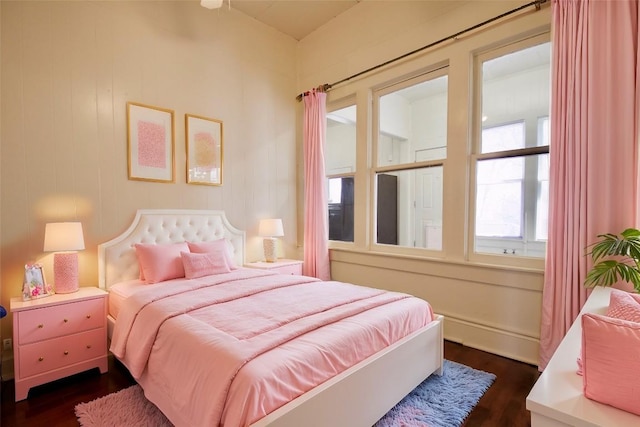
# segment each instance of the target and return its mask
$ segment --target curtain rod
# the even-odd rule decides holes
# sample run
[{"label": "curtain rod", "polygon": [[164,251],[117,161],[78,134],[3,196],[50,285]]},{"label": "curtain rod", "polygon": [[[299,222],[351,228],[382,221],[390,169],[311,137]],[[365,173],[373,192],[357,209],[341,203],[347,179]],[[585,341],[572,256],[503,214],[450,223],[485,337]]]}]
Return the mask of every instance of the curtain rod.
[{"label": "curtain rod", "polygon": [[[535,0],[528,3],[491,18],[451,35],[421,47],[397,57],[357,73],[331,84],[326,83],[317,87],[319,91],[327,92],[335,86],[341,84],[365,74],[376,70],[415,54],[438,45],[454,38],[454,40],[460,36],[484,26],[527,8],[531,6],[535,6],[536,10],[540,10],[542,4],[546,3],[551,0]],[[309,92],[303,92],[295,98],[299,101]]]}]

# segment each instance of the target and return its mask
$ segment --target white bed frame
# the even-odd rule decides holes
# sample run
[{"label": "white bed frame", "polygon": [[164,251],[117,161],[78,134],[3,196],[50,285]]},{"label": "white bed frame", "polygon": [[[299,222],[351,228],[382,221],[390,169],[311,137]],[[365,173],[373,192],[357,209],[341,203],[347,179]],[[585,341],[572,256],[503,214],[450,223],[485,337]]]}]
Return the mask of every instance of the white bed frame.
[{"label": "white bed frame", "polygon": [[[370,427],[407,394],[431,374],[441,374],[443,363],[443,316],[437,316],[433,322],[400,341],[373,355],[287,404],[255,423],[252,427],[346,426],[355,427]],[[139,278],[138,264],[133,246],[137,243],[170,243],[186,241],[199,242],[226,238],[233,247],[236,263],[241,266],[244,262],[245,250],[245,232],[237,229],[229,223],[223,211],[201,210],[138,210],[130,227],[119,236],[98,246],[99,287],[108,290],[114,283]],[[109,338],[113,327],[114,319],[109,317]]]}]

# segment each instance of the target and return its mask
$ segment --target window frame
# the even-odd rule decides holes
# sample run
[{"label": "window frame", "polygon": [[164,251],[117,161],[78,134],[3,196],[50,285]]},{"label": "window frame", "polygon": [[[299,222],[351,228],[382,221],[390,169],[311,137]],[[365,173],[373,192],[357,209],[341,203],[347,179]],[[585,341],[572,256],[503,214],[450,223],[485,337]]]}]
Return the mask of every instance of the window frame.
[{"label": "window frame", "polygon": [[355,129],[356,133],[355,150],[355,159],[352,170],[348,172],[343,172],[328,174],[325,165],[325,174],[327,197],[327,205],[326,209],[327,219],[327,237],[330,247],[343,248],[353,247],[355,243],[356,238],[355,236],[356,232],[355,228],[356,214],[354,209],[354,237],[353,241],[333,240],[329,239],[329,225],[328,221],[329,217],[329,208],[328,204],[329,188],[329,180],[331,179],[351,177],[354,181],[354,205],[355,203],[355,194],[357,190],[357,173],[358,145],[357,141],[358,125],[358,104],[355,96],[348,97],[333,101],[328,104],[326,110],[327,116],[335,111],[350,107],[355,107],[356,111],[356,116]]},{"label": "window frame", "polygon": [[[424,257],[434,259],[441,259],[445,257],[446,242],[444,238],[444,217],[443,220],[443,235],[442,248],[438,250],[416,247],[377,243],[377,181],[377,175],[383,173],[407,171],[431,167],[442,167],[444,180],[447,158],[433,160],[409,162],[382,166],[378,166],[378,157],[380,130],[380,98],[384,96],[412,86],[449,75],[450,63],[446,62],[436,64],[404,78],[395,80],[380,87],[372,88],[371,142],[370,146],[371,156],[368,178],[370,183],[369,203],[370,225],[368,230],[370,251],[387,253],[391,251],[395,254]],[[449,84],[447,80],[447,111],[449,102]],[[444,214],[444,194],[443,196],[443,216]],[[447,148],[449,141],[447,137]]]},{"label": "window frame", "polygon": [[[477,166],[479,161],[512,157],[522,157],[545,154],[549,154],[549,145],[543,146],[530,146],[525,148],[486,153],[481,152],[483,124],[483,98],[483,81],[482,64],[486,61],[538,45],[551,42],[550,31],[516,40],[481,51],[475,53],[472,59],[474,83],[473,88],[473,107],[470,112],[472,116],[472,129],[471,152],[469,159],[469,206],[467,244],[467,260],[476,263],[483,263],[508,267],[517,267],[539,269],[543,269],[545,264],[545,257],[540,258],[520,255],[479,253],[475,251],[476,237]],[[528,218],[526,177],[523,183],[523,235],[531,222],[535,225],[536,219]],[[512,120],[504,123],[496,123],[491,127],[509,124],[515,122]],[[535,215],[536,210],[535,205],[532,211]],[[538,132],[538,123],[536,123],[536,132]],[[537,170],[535,175],[537,184]],[[542,116],[538,116],[538,121]]]}]

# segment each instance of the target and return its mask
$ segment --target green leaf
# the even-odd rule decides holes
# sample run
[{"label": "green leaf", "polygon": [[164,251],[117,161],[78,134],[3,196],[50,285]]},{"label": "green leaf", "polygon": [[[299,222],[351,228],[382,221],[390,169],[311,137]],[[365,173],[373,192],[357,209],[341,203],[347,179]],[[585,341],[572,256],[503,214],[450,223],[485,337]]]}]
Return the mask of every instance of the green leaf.
[{"label": "green leaf", "polygon": [[631,265],[621,262],[613,260],[607,260],[596,264],[587,275],[584,286],[589,287],[602,286],[609,287],[622,280],[633,284],[636,291],[640,291],[640,272],[635,265]]},{"label": "green leaf", "polygon": [[627,228],[618,235],[610,233],[601,234],[597,236],[599,240],[588,246],[586,250],[591,249],[586,255],[591,255],[594,265],[591,271],[589,271],[585,280],[585,286],[589,287],[600,286],[611,286],[620,281],[625,281],[633,284],[636,291],[640,293],[640,230],[633,228]]}]

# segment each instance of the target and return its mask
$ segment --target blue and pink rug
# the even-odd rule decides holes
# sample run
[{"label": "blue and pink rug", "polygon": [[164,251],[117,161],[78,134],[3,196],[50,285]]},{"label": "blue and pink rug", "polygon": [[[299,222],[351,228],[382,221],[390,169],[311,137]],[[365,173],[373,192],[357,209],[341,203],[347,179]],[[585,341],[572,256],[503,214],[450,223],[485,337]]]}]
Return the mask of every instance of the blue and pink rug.
[{"label": "blue and pink rug", "polygon": [[425,380],[375,424],[375,427],[419,427],[459,427],[497,377],[490,373],[480,371],[458,363],[444,360],[443,376],[432,375]]},{"label": "blue and pink rug", "polygon": [[[467,366],[445,360],[442,376],[433,375],[423,382],[376,423],[374,427],[459,427],[495,379],[495,375],[473,369]],[[168,427],[172,425],[157,408],[145,398],[140,386],[135,385],[90,402],[77,405],[75,411],[81,427],[115,426],[140,427]]]}]

